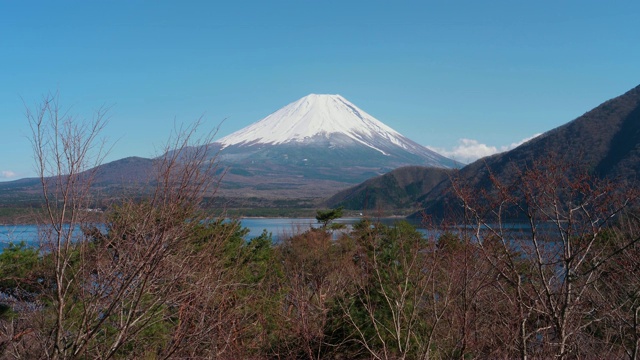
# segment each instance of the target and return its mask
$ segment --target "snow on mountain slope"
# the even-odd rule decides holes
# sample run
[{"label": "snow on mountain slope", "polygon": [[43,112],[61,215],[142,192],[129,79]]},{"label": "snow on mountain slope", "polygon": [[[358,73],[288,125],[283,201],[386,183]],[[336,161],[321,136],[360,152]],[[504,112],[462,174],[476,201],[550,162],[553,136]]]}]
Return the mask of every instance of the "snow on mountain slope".
[{"label": "snow on mountain slope", "polygon": [[328,95],[310,94],[282,108],[263,119],[217,141],[225,147],[233,145],[248,144],[270,144],[274,145],[292,142],[304,142],[316,136],[321,135],[327,137],[334,133],[342,134],[361,144],[377,150],[384,154],[385,152],[378,144],[382,139],[404,149],[409,150],[415,146],[399,133],[360,109],[340,95]]},{"label": "snow on mountain slope", "polygon": [[455,162],[414,142],[360,109],[340,95],[327,95],[311,94],[287,105],[261,120],[216,141],[215,144],[220,150],[221,159],[235,162],[239,161],[260,162],[267,158],[273,161],[287,161],[291,163],[296,159],[305,163],[325,164],[327,166],[335,166],[339,163],[346,167],[356,167],[367,166],[371,168],[390,169],[407,165],[417,165],[441,167],[458,167]]}]

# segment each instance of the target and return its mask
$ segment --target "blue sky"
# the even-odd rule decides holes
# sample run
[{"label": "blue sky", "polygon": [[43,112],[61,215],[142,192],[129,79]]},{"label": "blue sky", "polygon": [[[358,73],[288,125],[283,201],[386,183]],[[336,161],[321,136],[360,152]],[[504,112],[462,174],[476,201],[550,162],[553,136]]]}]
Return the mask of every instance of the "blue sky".
[{"label": "blue sky", "polygon": [[104,104],[110,107],[110,122],[103,135],[115,143],[107,161],[130,156],[155,156],[176,122],[188,123],[202,115],[210,128],[225,120],[218,135],[229,134],[310,93],[340,94],[373,116],[417,142],[437,149],[459,160],[509,148],[511,144],[566,123],[599,104],[640,84],[640,2],[636,1],[393,1],[111,1],[0,1],[0,135],[0,181],[34,175],[24,103],[31,105],[51,90],[60,92],[60,104],[82,119]]}]

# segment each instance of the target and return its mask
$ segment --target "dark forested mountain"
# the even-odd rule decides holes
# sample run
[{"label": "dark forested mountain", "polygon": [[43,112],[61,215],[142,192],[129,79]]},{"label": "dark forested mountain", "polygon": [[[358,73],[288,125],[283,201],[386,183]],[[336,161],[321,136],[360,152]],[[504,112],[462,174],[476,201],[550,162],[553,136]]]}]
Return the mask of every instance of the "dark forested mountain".
[{"label": "dark forested mountain", "polygon": [[[640,85],[622,95],[607,101],[569,123],[549,131],[510,151],[481,159],[461,169],[458,174],[459,180],[474,187],[479,191],[491,185],[490,175],[504,182],[513,181],[514,169],[523,169],[535,161],[550,158],[557,162],[579,166],[598,178],[609,178],[633,182],[637,180],[640,169]],[[427,213],[440,214],[453,204],[455,197],[447,190],[451,183],[443,182],[421,199]]]},{"label": "dark forested mountain", "polygon": [[429,167],[410,166],[400,168],[368,180],[356,186],[341,191],[327,200],[326,204],[330,207],[342,206],[347,209],[360,210],[392,209],[406,209],[415,208],[417,199],[426,194],[440,183],[450,178],[450,176],[458,170]]}]

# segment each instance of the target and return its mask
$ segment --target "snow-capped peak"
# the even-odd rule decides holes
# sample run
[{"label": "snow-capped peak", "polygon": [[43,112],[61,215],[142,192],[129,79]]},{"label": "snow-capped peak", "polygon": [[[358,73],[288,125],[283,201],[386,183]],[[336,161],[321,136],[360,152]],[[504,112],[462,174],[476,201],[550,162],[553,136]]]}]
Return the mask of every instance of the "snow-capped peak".
[{"label": "snow-capped peak", "polygon": [[327,137],[334,133],[344,134],[357,142],[382,152],[372,140],[381,137],[385,140],[403,148],[407,148],[407,139],[396,131],[379,121],[339,95],[315,94],[310,94],[280,109],[263,119],[225,137],[221,138],[218,142],[224,147],[235,145],[263,143],[275,145],[292,142],[301,142],[320,135]]}]

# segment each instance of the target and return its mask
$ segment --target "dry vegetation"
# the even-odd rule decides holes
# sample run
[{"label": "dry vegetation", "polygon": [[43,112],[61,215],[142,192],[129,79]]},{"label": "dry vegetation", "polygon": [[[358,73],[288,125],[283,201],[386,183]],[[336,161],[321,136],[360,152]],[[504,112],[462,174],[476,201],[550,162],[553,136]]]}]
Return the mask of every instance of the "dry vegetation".
[{"label": "dry vegetation", "polygon": [[[154,175],[154,190],[146,199],[124,199],[107,210],[105,223],[98,225],[85,216],[91,181],[89,170],[101,157],[95,142],[104,121],[100,114],[86,126],[61,115],[53,98],[47,98],[37,114],[29,114],[46,204],[41,225],[41,249],[35,250],[17,244],[0,253],[0,359],[147,358],[232,359],[243,358],[304,359],[583,358],[637,358],[640,347],[640,221],[629,208],[637,194],[551,162],[536,163],[519,173],[510,184],[495,179],[490,191],[478,192],[460,182],[453,182],[464,213],[447,227],[437,226],[426,236],[404,222],[391,227],[365,220],[338,236],[330,222],[339,212],[318,213],[324,226],[291,236],[275,245],[268,234],[249,240],[239,223],[212,216],[200,209],[201,200],[216,190],[215,164],[195,144],[206,144],[210,138],[194,139],[197,126],[176,133]],[[504,221],[511,218],[525,219],[517,228]]]}]

